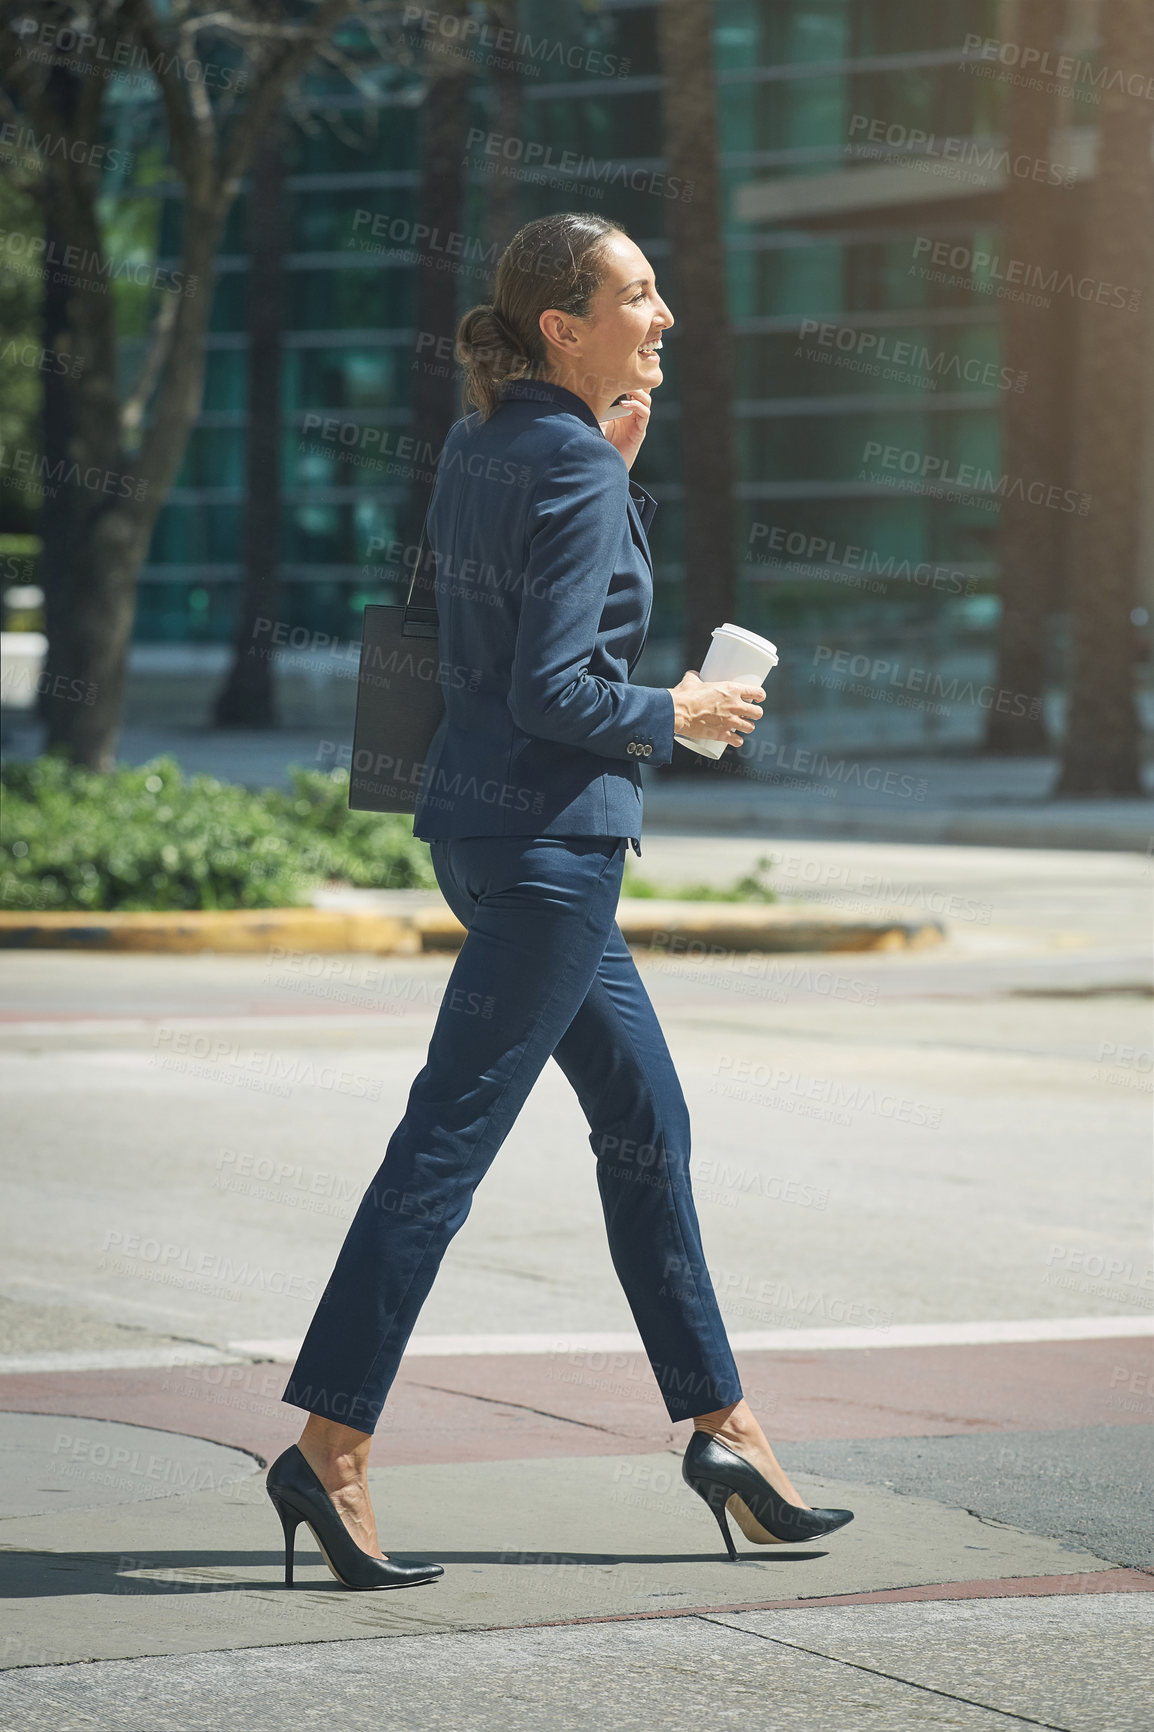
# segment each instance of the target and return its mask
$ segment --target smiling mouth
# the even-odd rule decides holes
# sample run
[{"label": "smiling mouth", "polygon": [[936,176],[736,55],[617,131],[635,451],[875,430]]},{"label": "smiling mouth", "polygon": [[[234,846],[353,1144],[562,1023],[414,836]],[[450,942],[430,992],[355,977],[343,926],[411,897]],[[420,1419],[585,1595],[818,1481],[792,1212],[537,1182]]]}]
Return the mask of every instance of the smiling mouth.
[{"label": "smiling mouth", "polygon": [[637,352],[638,354],[648,358],[655,358],[657,354],[662,348],[662,340],[659,338],[654,341],[639,346]]}]

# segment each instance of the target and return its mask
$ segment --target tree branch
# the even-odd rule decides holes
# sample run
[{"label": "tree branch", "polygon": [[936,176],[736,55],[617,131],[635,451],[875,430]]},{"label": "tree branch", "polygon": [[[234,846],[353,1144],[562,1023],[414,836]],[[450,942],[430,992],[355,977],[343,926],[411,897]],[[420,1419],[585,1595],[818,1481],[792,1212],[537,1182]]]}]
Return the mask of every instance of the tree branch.
[{"label": "tree branch", "polygon": [[122,434],[134,433],[139,429],[149,399],[171,351],[173,338],[177,327],[177,296],[166,292],[158,309],[148,341],[148,347],[135,384],[122,403],[120,419]]},{"label": "tree branch", "polygon": [[357,10],[356,0],[320,0],[312,26],[262,69],[260,77],[252,81],[249,105],[237,116],[222,150],[217,185],[230,197],[244,171],[256,140],[270,123],[282,104],[286,90],[304,71],[320,43],[328,37],[342,19]]}]

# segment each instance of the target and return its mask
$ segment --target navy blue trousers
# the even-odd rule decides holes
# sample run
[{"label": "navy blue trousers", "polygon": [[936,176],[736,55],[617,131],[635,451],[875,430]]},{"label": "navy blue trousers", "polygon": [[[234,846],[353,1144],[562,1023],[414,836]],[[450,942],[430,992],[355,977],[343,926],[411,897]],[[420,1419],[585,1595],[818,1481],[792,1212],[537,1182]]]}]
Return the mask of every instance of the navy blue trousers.
[{"label": "navy blue trousers", "polygon": [[284,1401],[366,1432],[373,1431],[444,1252],[468,1215],[474,1194],[550,1055],[572,1083],[588,1123],[611,1256],[671,1420],[681,1420],[740,1400],[741,1386],[704,1258],[690,1180],[690,1124],[680,1083],[653,1008],[615,919],[627,841],[608,837],[523,837],[434,840],[430,846],[438,884],[467,933],[444,992],[425,1064],[411,1085],[406,1110],[350,1227],[286,1388]]}]

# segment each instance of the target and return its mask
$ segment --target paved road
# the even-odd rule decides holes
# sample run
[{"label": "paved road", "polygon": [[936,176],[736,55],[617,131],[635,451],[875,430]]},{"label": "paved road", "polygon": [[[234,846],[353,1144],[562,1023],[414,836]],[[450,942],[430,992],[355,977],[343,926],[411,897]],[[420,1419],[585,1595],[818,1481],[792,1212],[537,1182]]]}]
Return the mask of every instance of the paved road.
[{"label": "paved road", "polygon": [[[642,962],[693,1111],[695,1178],[708,1255],[733,1329],[1136,1313],[1151,1302],[1147,1221],[1151,1069],[1146,942],[1151,886],[1146,862],[1136,856],[813,845],[780,848],[774,881],[852,902],[866,881],[895,901],[946,913],[950,944],[910,955],[768,958],[672,954]],[[0,1212],[7,1295],[43,1309],[10,1315],[10,1353],[53,1346],[52,1305],[68,1307],[60,1332],[96,1343],[98,1321],[211,1343],[291,1338],[303,1331],[353,1206],[380,1157],[422,1058],[451,963],[445,958],[82,956],[64,952],[4,957],[0,1065],[9,1101],[9,1134],[36,1157],[8,1174],[12,1206]],[[630,1330],[631,1322],[608,1260],[585,1125],[562,1075],[550,1064],[478,1196],[421,1319],[421,1332],[549,1330]],[[758,844],[658,839],[640,863],[661,883],[736,875],[756,859]]]}]

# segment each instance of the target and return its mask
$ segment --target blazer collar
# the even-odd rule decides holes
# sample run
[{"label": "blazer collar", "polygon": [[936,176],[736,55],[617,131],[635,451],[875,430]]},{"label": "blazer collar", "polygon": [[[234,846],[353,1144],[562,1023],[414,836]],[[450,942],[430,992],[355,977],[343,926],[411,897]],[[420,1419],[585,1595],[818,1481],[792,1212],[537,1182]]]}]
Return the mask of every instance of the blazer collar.
[{"label": "blazer collar", "polygon": [[[576,415],[600,433],[602,429],[596,415],[584,400],[567,388],[550,381],[522,379],[501,381],[499,388],[500,396],[541,401],[554,404],[557,408]],[[652,559],[648,545],[647,530],[657,503],[639,484],[631,480],[629,491],[629,515],[632,535],[652,573]]]},{"label": "blazer collar", "polygon": [[551,402],[559,408],[575,415],[600,432],[601,427],[594,412],[582,398],[567,388],[550,381],[523,379],[508,379],[501,382],[499,387],[500,395]]}]

